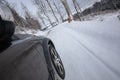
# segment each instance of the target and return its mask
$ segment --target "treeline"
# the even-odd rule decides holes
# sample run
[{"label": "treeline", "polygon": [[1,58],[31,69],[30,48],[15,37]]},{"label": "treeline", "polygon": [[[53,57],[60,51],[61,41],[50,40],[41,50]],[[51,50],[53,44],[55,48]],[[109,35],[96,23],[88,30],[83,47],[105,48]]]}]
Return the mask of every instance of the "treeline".
[{"label": "treeline", "polygon": [[[32,13],[27,8],[24,3],[21,3],[22,10],[22,14],[23,13],[25,14],[21,16],[17,11],[15,8],[15,7],[17,7],[12,5],[11,7],[11,3],[7,2],[7,0],[1,0],[1,2],[3,2],[11,11],[13,15],[15,24],[17,25],[15,26],[23,27],[22,30],[23,28],[38,29],[43,30],[47,28],[45,27],[53,27],[59,24],[60,23],[67,21],[71,22],[73,19],[71,10],[68,3],[67,4],[67,0],[56,0],[58,1],[54,0],[31,0],[33,4],[33,7],[34,5],[37,9],[35,17],[29,13]],[[72,0],[73,3],[77,13],[80,12],[80,7],[76,0]],[[67,19],[66,17],[67,14]]]},{"label": "treeline", "polygon": [[[69,2],[68,4],[67,0],[31,0],[33,4],[33,5],[30,7],[35,6],[37,10],[36,12],[36,15],[34,15],[38,18],[36,18],[32,15],[30,13],[29,8],[28,10],[24,3],[21,3],[22,10],[21,12],[25,14],[21,16],[17,11],[15,8],[15,7],[17,7],[12,5],[11,7],[11,4],[5,0],[0,0],[1,1],[6,4],[11,11],[13,15],[15,24],[17,25],[15,26],[19,26],[24,28],[37,29],[43,30],[47,28],[45,27],[53,27],[61,23],[66,21],[70,22],[74,20],[72,13],[72,11],[70,7],[69,6]],[[76,13],[80,13],[81,12],[81,8],[80,5],[77,0],[70,0],[73,2],[73,6],[76,12]],[[81,21],[81,18],[79,14],[77,16],[80,21]]]},{"label": "treeline", "polygon": [[[10,5],[6,0],[2,0],[1,2],[3,2],[1,3],[8,7],[11,12],[14,19],[14,22],[16,26],[16,28],[20,28],[18,29],[23,30],[28,29],[39,30],[37,29],[41,30],[42,28],[40,27],[42,27],[40,23],[39,24],[39,20],[32,15],[30,13],[26,6],[22,3],[21,4],[23,8],[24,12],[24,16],[20,16],[19,14],[15,9],[15,7]],[[4,11],[4,10],[3,9],[3,11]]]},{"label": "treeline", "polygon": [[100,11],[111,10],[115,10],[120,9],[120,0],[101,0],[100,2],[96,2],[93,6],[86,9],[82,12],[83,15],[87,15],[91,13],[95,13]]}]

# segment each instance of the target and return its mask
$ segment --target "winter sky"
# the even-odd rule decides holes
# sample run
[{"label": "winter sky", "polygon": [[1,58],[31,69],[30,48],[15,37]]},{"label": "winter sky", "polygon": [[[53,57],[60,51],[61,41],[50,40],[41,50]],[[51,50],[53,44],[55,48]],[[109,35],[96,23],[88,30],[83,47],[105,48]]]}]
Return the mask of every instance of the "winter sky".
[{"label": "winter sky", "polygon": [[[18,9],[19,14],[22,15],[23,15],[23,13],[21,7],[21,2],[25,4],[29,10],[33,15],[36,15],[36,11],[37,11],[36,7],[33,5],[32,0],[8,0],[8,2],[12,3],[17,7],[15,7],[17,11]],[[87,7],[92,5],[94,2],[99,1],[101,0],[77,0],[82,8],[83,9]],[[72,0],[67,0],[71,9],[72,9],[72,12],[74,12],[74,10]],[[54,1],[58,1],[58,2],[60,1],[56,0]]]}]

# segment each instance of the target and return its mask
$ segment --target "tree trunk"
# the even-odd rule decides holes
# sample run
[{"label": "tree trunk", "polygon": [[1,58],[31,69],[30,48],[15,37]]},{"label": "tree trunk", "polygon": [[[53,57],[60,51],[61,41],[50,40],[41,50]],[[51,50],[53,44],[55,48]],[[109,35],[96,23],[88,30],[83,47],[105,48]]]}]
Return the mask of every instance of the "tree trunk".
[{"label": "tree trunk", "polygon": [[[79,19],[81,22],[81,19],[79,11],[77,7],[78,7],[78,5],[76,1],[77,0],[72,0],[76,11]],[[80,7],[79,6],[79,8],[80,8]]]},{"label": "tree trunk", "polygon": [[38,16],[42,22],[44,26],[48,26],[45,24],[45,22],[40,13],[38,11]]},{"label": "tree trunk", "polygon": [[54,16],[57,22],[59,22],[59,21],[56,16],[52,7],[49,1],[47,0],[46,0]]},{"label": "tree trunk", "polygon": [[[51,26],[53,27],[52,22],[49,17],[46,11],[45,10],[45,4],[40,0],[39,1],[41,2],[35,4],[38,6],[38,9],[42,10],[43,13],[47,18]],[[37,1],[39,0],[35,0]]]},{"label": "tree trunk", "polygon": [[117,1],[116,0],[112,0],[113,6],[114,4],[115,9],[118,9],[117,4],[116,6]]},{"label": "tree trunk", "polygon": [[48,19],[52,27],[53,27],[52,21],[51,20],[48,15],[48,13],[47,15],[44,11],[44,14]]},{"label": "tree trunk", "polygon": [[53,3],[55,7],[61,18],[61,19],[63,23],[64,19],[60,11],[54,1],[53,2]]},{"label": "tree trunk", "polygon": [[69,22],[73,21],[73,17],[70,9],[66,0],[61,0],[63,5],[64,5],[66,11],[68,16],[68,22]]}]

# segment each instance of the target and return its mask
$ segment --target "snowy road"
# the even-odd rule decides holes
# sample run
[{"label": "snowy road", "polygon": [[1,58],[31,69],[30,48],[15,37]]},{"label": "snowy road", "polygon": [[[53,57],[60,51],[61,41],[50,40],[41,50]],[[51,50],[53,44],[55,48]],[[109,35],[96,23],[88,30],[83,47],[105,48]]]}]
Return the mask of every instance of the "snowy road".
[{"label": "snowy road", "polygon": [[67,23],[62,24],[56,27],[50,31],[48,37],[52,39],[58,52],[60,55],[63,61],[64,67],[65,65],[66,75],[66,79],[64,80],[120,80],[120,21],[116,18],[110,18],[104,21],[93,21],[77,22],[73,22],[69,24]]}]

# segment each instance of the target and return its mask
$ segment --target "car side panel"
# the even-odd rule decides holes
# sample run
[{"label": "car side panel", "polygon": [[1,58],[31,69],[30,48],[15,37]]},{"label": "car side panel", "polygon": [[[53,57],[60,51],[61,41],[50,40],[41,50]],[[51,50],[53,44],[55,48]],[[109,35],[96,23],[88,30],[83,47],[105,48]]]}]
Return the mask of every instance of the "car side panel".
[{"label": "car side panel", "polygon": [[20,43],[13,45],[4,52],[0,54],[0,80],[48,80],[49,75],[46,62],[44,56],[43,49],[40,42],[38,41],[31,41],[27,40],[29,41],[24,41]]}]

